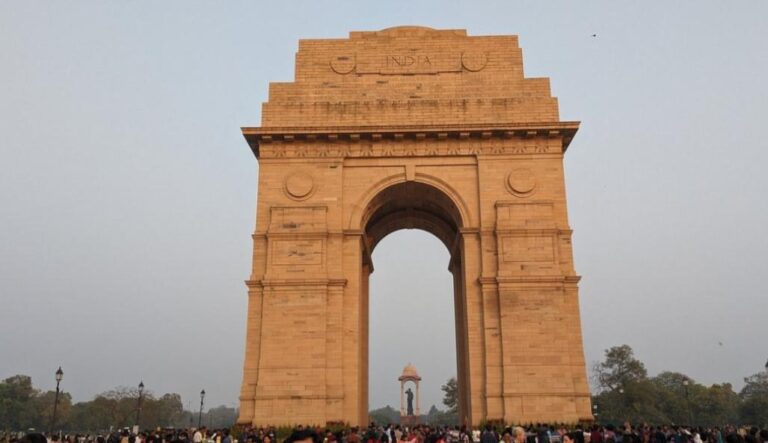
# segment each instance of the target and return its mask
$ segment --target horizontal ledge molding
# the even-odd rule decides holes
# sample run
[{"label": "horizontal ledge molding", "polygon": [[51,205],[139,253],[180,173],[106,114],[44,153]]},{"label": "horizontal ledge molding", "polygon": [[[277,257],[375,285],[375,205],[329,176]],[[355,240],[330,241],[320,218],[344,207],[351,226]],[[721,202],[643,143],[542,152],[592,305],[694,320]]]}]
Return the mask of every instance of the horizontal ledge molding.
[{"label": "horizontal ledge molding", "polygon": [[377,141],[385,139],[394,141],[435,139],[439,140],[454,139],[464,140],[471,139],[548,137],[553,138],[562,137],[564,153],[578,130],[580,121],[560,121],[558,122],[534,122],[479,124],[382,126],[357,126],[257,127],[242,127],[241,131],[258,158],[260,144],[276,141],[291,143],[295,141],[358,142],[363,139]]},{"label": "horizontal ledge molding", "polygon": [[256,402],[264,400],[343,400],[345,395],[258,395],[254,398],[248,398],[248,400],[255,400]]},{"label": "horizontal ledge molding", "polygon": [[498,135],[507,136],[519,133],[519,135],[534,135],[531,131],[539,132],[543,135],[548,135],[553,131],[561,131],[553,135],[564,135],[568,132],[575,133],[579,129],[580,121],[559,121],[557,122],[530,122],[508,123],[477,124],[435,125],[360,126],[306,126],[272,127],[268,126],[258,127],[241,127],[244,136],[287,136],[296,135],[306,136],[331,135],[374,136],[378,134],[382,136],[400,134],[416,134],[423,133],[440,137],[442,132],[447,135],[460,135],[465,132],[471,135]]},{"label": "horizontal ledge molding", "polygon": [[519,284],[544,283],[547,284],[574,284],[579,282],[582,276],[504,276],[502,277],[480,277],[477,281],[482,285],[496,285]]},{"label": "horizontal ledge molding", "polygon": [[551,228],[507,228],[501,227],[490,232],[497,235],[501,234],[519,237],[523,237],[533,235],[572,235],[573,231],[570,229],[563,229],[555,227]]},{"label": "horizontal ledge molding", "polygon": [[545,392],[505,392],[504,394],[486,395],[486,398],[493,398],[516,397],[530,397],[535,396],[539,397],[543,396],[554,397],[566,397],[587,398],[591,398],[591,394],[587,393],[567,393]]},{"label": "horizontal ledge molding", "polygon": [[336,279],[272,279],[250,280],[244,281],[249,288],[257,288],[281,286],[289,287],[306,286],[346,286],[347,282],[347,279],[340,278]]}]

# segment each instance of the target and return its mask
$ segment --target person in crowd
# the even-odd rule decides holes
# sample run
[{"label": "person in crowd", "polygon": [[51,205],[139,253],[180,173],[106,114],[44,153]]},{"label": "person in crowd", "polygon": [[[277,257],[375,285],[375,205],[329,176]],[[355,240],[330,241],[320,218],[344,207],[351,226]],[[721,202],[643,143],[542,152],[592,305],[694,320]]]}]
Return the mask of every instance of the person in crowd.
[{"label": "person in crowd", "polygon": [[43,434],[32,432],[34,433],[29,433],[24,436],[18,440],[18,443],[48,443],[46,438]]},{"label": "person in crowd", "polygon": [[525,443],[526,441],[526,433],[525,429],[519,426],[517,426],[512,429],[512,431],[514,439],[514,443]]},{"label": "person in crowd", "polygon": [[496,433],[491,424],[486,424],[485,428],[480,437],[480,443],[498,443],[499,439]]},{"label": "person in crowd", "polygon": [[293,432],[290,435],[283,443],[319,443],[318,435],[313,429],[309,428],[304,429],[303,426],[301,429],[297,429]]}]

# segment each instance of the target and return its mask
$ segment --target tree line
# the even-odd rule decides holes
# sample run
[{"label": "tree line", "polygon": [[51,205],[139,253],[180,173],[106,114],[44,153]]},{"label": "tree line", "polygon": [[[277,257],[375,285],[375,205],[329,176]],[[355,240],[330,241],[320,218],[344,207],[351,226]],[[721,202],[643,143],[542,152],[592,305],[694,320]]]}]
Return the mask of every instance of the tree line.
[{"label": "tree line", "polygon": [[699,383],[683,373],[666,371],[650,377],[643,362],[636,358],[631,346],[623,345],[606,349],[604,360],[593,365],[593,412],[600,423],[622,423],[627,420],[637,423],[669,424],[701,426],[720,426],[724,424],[739,424],[768,426],[768,368],[744,379],[745,384],[738,393],[730,383],[713,384],[708,386]]},{"label": "tree line", "polygon": [[[139,408],[139,393],[137,388],[118,387],[95,396],[92,400],[73,403],[70,393],[60,391],[55,423],[52,423],[55,398],[55,391],[42,391],[34,388],[31,378],[25,375],[15,375],[0,382],[0,430],[26,431],[32,428],[39,432],[47,432],[53,424],[52,432],[90,432],[107,431],[135,425]],[[184,410],[180,394],[168,393],[158,396],[144,390],[141,397],[139,420],[141,428],[146,429],[161,427],[171,427],[180,428],[196,426],[199,418],[202,425],[212,428],[232,427],[237,417],[237,410],[231,407],[221,406],[209,409],[199,416],[199,411]]]},{"label": "tree line", "polygon": [[[726,424],[743,424],[768,426],[768,368],[744,379],[745,384],[737,393],[729,383],[704,385],[679,372],[665,371],[650,377],[644,364],[636,358],[631,346],[623,345],[606,349],[604,360],[595,364],[592,371],[593,413],[599,423],[622,423],[627,420],[638,423],[714,426]],[[96,395],[92,400],[74,403],[69,393],[60,391],[54,431],[85,432],[106,431],[135,425],[139,404],[139,393],[137,388],[118,387]],[[55,392],[35,389],[29,376],[15,375],[0,382],[0,430],[28,430],[47,431],[52,423]],[[198,417],[198,411],[184,410],[180,394],[168,393],[158,396],[150,392],[143,392],[141,401],[140,422],[142,428],[171,427],[180,428],[196,426],[200,417],[201,424],[210,428],[232,427],[237,417],[237,409],[224,406],[211,408]],[[436,424],[452,424],[458,422],[458,389],[455,377],[443,384],[445,411],[432,406],[422,422]],[[389,407],[371,411],[371,419],[381,423],[399,421],[399,411]]]},{"label": "tree line", "polygon": [[[593,393],[592,397],[593,413],[597,422],[605,424],[621,424],[625,422],[657,424],[703,426],[721,426],[725,424],[744,424],[768,427],[768,363],[765,370],[745,378],[743,388],[737,393],[729,383],[714,384],[707,386],[699,383],[683,373],[666,371],[650,377],[643,362],[636,358],[630,345],[621,345],[605,350],[605,359],[592,367],[592,379]],[[450,414],[450,419],[457,420],[458,391],[456,379],[451,377],[442,388],[444,395],[443,403],[448,409],[445,414]]]}]

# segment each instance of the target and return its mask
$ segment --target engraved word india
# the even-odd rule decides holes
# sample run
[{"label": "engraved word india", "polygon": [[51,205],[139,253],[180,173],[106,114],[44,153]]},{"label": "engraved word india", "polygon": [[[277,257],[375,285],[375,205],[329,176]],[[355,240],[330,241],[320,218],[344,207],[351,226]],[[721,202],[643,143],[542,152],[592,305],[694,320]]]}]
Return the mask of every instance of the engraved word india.
[{"label": "engraved word india", "polygon": [[371,254],[381,239],[399,229],[423,229],[442,241],[452,256],[448,267],[453,276],[460,421],[471,426],[490,421],[523,422],[573,422],[592,419],[580,328],[578,281],[573,265],[562,158],[578,129],[578,122],[560,121],[557,99],[551,96],[548,78],[524,78],[521,50],[516,36],[468,36],[464,30],[438,30],[421,27],[401,27],[369,32],[352,32],[348,39],[300,40],[294,82],[270,83],[269,101],[262,105],[262,125],[241,130],[259,162],[258,208],[253,243],[253,264],[248,286],[247,331],[239,423],[260,425],[345,423],[362,426],[368,422],[369,278],[374,269]]}]

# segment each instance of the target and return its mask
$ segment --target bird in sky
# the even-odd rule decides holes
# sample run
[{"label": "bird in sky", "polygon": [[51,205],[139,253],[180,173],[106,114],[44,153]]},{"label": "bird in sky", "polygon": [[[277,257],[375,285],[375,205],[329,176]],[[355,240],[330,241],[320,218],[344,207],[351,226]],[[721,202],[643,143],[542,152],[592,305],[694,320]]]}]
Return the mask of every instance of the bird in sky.
[{"label": "bird in sky", "polygon": [[597,34],[595,33],[590,36],[594,37],[592,38],[597,37]]}]

